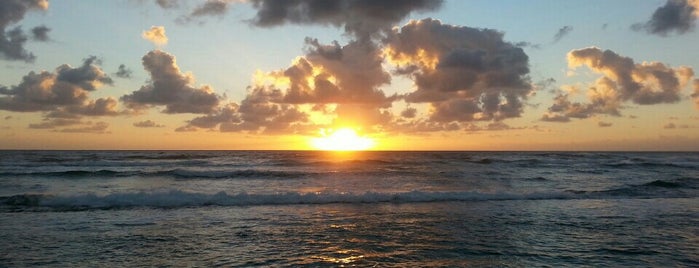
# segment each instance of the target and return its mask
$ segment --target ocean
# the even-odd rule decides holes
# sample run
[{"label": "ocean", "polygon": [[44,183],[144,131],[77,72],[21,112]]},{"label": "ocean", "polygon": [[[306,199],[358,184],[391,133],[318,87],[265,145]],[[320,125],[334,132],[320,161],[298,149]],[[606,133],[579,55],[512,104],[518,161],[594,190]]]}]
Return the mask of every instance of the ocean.
[{"label": "ocean", "polygon": [[53,267],[213,266],[238,267],[349,267],[699,267],[699,153],[621,152],[369,152],[339,153],[304,151],[0,151],[0,267],[48,266]]}]

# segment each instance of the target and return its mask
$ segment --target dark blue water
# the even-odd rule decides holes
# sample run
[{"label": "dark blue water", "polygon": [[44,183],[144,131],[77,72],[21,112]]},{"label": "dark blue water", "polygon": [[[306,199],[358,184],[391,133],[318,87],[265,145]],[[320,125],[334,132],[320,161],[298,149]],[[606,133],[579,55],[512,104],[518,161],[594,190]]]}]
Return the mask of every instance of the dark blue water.
[{"label": "dark blue water", "polygon": [[648,266],[699,267],[699,153],[433,152],[371,152],[348,154],[315,152],[237,151],[129,151],[109,152],[87,151],[0,151],[0,266],[302,266],[471,266],[475,267]]}]

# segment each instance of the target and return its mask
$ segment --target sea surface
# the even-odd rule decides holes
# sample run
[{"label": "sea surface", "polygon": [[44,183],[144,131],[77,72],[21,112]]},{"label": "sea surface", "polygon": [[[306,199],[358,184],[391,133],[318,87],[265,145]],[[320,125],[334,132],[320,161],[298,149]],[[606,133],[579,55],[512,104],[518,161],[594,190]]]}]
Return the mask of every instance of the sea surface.
[{"label": "sea surface", "polygon": [[699,153],[571,152],[384,152],[338,153],[299,151],[0,151],[0,267],[48,266],[53,267],[211,266],[414,267],[699,267]]}]

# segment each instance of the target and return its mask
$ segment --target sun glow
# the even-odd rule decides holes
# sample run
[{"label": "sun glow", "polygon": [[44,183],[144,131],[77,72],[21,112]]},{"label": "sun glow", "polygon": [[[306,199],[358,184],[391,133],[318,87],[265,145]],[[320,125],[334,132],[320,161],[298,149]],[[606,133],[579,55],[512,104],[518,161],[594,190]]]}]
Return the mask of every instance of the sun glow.
[{"label": "sun glow", "polygon": [[357,151],[366,150],[372,148],[375,144],[374,140],[370,138],[358,136],[355,130],[348,128],[341,128],[334,131],[329,131],[321,130],[322,137],[318,138],[314,138],[310,141],[313,147],[320,150],[333,151]]}]

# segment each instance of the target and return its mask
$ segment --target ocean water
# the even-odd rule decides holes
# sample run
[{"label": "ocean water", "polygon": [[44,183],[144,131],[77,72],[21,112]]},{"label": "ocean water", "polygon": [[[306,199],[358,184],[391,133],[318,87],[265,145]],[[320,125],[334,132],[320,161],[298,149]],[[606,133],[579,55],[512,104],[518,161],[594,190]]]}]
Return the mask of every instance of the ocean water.
[{"label": "ocean water", "polygon": [[33,266],[75,267],[80,266],[208,266],[433,267],[699,267],[699,153],[517,152],[385,152],[341,153],[279,151],[0,151],[0,267]]}]

